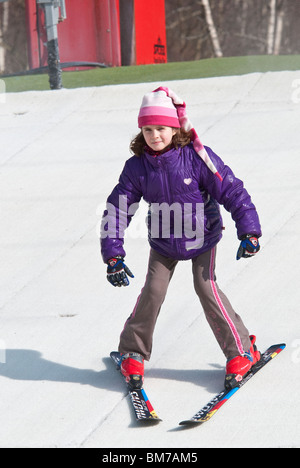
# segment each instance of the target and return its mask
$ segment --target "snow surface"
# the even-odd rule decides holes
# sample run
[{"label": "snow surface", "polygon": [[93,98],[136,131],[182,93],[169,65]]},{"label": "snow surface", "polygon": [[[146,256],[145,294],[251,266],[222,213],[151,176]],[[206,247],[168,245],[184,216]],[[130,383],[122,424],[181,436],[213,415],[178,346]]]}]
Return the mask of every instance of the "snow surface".
[{"label": "snow surface", "polygon": [[163,421],[159,426],[141,427],[135,422],[123,383],[108,357],[110,351],[117,348],[119,335],[144,283],[149,250],[144,223],[144,202],[126,235],[127,263],[136,276],[129,288],[114,289],[106,282],[106,269],[100,257],[98,231],[104,201],[116,183],[125,161],[130,155],[128,148],[131,137],[137,133],[136,119],[142,95],[156,88],[158,83],[110,86],[56,91],[28,92],[7,94],[0,105],[1,139],[0,170],[1,223],[0,236],[1,261],[0,336],[0,447],[143,447],[147,448],[232,447],[300,447],[300,321],[299,317],[300,199],[300,113],[299,72],[288,71],[160,83],[169,86],[186,101],[189,115],[203,142],[214,149],[245,183],[259,212],[263,229],[262,250],[254,259],[235,261],[238,244],[234,225],[228,213],[223,210],[226,229],[218,250],[217,269],[218,283],[227,295],[251,332],[257,335],[258,347],[263,350],[272,343],[287,342],[287,348],[228,402],[213,419],[203,426],[187,430],[178,427],[178,422],[191,416],[216,394],[223,385],[225,360],[206,322],[197,297],[193,290],[190,262],[179,262],[157,324],[152,359],[146,366],[146,389],[152,403]]}]

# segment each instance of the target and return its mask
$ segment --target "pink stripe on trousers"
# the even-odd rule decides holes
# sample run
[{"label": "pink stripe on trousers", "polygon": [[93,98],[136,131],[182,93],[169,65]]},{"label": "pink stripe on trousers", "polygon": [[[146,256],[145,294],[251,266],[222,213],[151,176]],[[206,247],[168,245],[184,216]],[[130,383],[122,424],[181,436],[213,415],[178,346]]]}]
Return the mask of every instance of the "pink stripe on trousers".
[{"label": "pink stripe on trousers", "polygon": [[214,270],[215,252],[215,248],[211,249],[210,270],[209,268],[210,276],[210,282],[214,297],[221,311],[223,316],[227,323],[234,337],[236,344],[237,348],[241,355],[244,354],[243,346],[239,335],[236,328],[229,315],[218,293],[217,287],[214,278]]}]

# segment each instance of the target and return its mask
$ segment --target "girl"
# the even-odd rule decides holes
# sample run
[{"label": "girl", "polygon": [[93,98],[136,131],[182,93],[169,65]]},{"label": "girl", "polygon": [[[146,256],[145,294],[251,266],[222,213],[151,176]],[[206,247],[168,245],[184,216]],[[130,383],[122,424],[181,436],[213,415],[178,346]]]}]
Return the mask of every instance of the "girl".
[{"label": "girl", "polygon": [[217,285],[215,272],[216,246],[222,236],[222,220],[219,209],[220,203],[230,212],[235,223],[240,244],[236,259],[253,256],[260,248],[258,238],[262,235],[258,215],[249,195],[242,183],[211,149],[203,146],[186,113],[185,103],[170,89],[161,87],[144,96],[138,118],[139,133],[131,143],[131,149],[134,154],[126,163],[118,183],[107,200],[107,209],[103,218],[101,240],[102,258],[107,265],[107,279],[114,286],[127,286],[132,273],[124,262],[125,252],[123,247],[124,232],[135,212],[135,208],[142,197],[149,203],[148,226],[150,254],[146,281],[132,313],[126,322],[120,337],[119,351],[122,355],[121,371],[130,387],[139,388],[143,385],[144,360],[150,360],[153,334],[157,318],[177,263],[181,260],[191,260],[195,291],[199,298],[209,324],[227,360],[225,380],[225,387],[233,388],[261,357],[255,346],[255,336],[250,336],[240,316],[236,314],[227,298]]}]

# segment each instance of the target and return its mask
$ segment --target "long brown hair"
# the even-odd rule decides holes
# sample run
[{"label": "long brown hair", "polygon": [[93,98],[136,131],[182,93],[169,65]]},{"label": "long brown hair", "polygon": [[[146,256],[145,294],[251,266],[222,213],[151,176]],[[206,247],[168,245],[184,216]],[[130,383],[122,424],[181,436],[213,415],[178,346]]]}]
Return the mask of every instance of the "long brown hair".
[{"label": "long brown hair", "polygon": [[[172,146],[176,148],[181,147],[188,145],[191,141],[191,132],[186,132],[184,129],[180,128],[176,128],[176,133],[173,135],[172,140]],[[142,131],[134,137],[130,144],[130,150],[133,154],[137,156],[141,156],[145,149],[146,143]]]}]

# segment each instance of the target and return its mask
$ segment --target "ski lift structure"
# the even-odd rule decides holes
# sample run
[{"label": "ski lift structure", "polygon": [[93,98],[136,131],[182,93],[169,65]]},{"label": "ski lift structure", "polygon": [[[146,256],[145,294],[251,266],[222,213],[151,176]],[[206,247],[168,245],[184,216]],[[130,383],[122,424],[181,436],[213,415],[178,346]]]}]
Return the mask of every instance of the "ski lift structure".
[{"label": "ski lift structure", "polygon": [[36,0],[36,6],[44,9],[46,33],[47,33],[47,39],[48,67],[49,81],[51,89],[60,89],[62,86],[60,61],[59,57],[58,36],[57,27],[58,23],[64,21],[66,18],[66,11],[65,0]]},{"label": "ski lift structure", "polygon": [[95,67],[116,67],[124,65],[137,65],[167,62],[166,30],[165,25],[165,0],[29,0],[25,0],[29,70],[25,73],[35,73],[48,72],[50,89],[58,89],[62,87],[62,69],[73,70]]}]

